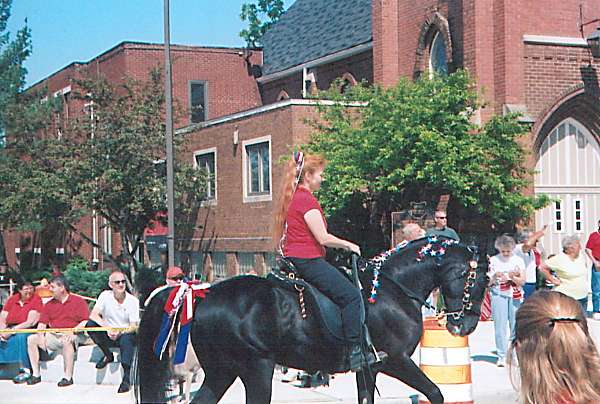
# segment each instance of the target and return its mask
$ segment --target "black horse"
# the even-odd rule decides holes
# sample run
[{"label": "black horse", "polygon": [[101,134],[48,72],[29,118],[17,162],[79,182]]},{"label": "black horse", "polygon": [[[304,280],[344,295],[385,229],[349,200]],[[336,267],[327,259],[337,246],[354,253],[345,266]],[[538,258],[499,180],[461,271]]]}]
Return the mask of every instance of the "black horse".
[{"label": "black horse", "polygon": [[[336,369],[344,353],[341,346],[324,337],[316,316],[302,317],[297,294],[275,286],[266,279],[252,276],[240,276],[215,284],[205,298],[196,306],[191,333],[191,340],[205,373],[205,379],[192,403],[217,403],[238,376],[245,386],[247,404],[265,404],[271,401],[272,381],[275,364],[311,371]],[[368,311],[366,321],[374,347],[389,354],[388,360],[378,368],[357,372],[359,403],[373,403],[376,374],[381,372],[398,379],[421,392],[434,404],[444,403],[440,389],[410,359],[422,335],[421,305],[435,287],[440,287],[447,311],[447,330],[456,335],[468,335],[476,328],[480,314],[480,307],[488,281],[484,268],[477,265],[477,255],[467,247],[444,239],[424,238],[388,253],[384,261],[375,261],[363,268],[359,274]],[[164,291],[153,298],[142,317],[139,332],[139,350],[135,378],[137,386],[136,399],[140,402],[164,402],[169,375],[168,358],[159,359],[152,353],[169,291]],[[371,287],[377,271],[377,287]]]}]

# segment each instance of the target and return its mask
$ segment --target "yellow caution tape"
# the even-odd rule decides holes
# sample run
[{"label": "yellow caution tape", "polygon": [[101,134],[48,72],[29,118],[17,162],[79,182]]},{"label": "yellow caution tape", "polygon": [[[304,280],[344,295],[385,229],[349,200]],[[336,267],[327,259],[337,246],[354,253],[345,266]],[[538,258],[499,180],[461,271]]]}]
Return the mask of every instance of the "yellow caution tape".
[{"label": "yellow caution tape", "polygon": [[44,333],[48,332],[57,333],[61,333],[94,332],[106,332],[110,331],[123,332],[133,332],[137,330],[137,327],[81,327],[77,328],[57,328],[35,329],[0,329],[0,334],[11,334],[34,333]]}]

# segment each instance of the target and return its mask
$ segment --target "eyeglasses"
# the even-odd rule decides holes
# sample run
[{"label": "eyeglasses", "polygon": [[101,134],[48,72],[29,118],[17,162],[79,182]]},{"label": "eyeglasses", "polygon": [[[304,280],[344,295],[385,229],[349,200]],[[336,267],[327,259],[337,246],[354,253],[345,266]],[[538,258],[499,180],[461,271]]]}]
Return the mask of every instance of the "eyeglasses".
[{"label": "eyeglasses", "polygon": [[448,218],[446,217],[436,217],[434,218],[444,220]]},{"label": "eyeglasses", "polygon": [[122,279],[124,280],[117,280],[113,281],[113,284],[117,284],[115,285],[122,284],[126,284],[126,280]]}]

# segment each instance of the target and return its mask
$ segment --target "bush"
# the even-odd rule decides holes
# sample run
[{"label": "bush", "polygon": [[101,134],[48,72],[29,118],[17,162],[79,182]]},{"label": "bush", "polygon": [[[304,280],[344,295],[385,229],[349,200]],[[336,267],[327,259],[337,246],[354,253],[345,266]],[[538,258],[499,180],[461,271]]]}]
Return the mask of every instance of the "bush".
[{"label": "bush", "polygon": [[109,271],[89,271],[89,263],[84,259],[79,257],[74,259],[67,264],[67,268],[64,274],[70,285],[70,288],[72,292],[88,297],[97,298],[100,293],[108,288]]}]

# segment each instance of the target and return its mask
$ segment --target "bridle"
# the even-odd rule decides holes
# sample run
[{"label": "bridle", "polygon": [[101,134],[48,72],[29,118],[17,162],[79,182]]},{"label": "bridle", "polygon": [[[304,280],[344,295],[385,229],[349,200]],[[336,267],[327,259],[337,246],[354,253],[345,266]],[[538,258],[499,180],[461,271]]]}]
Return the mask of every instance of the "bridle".
[{"label": "bridle", "polygon": [[[465,277],[465,281],[462,298],[461,297],[462,306],[460,310],[452,311],[447,311],[443,307],[440,311],[414,293],[404,285],[397,281],[387,274],[379,269],[383,266],[383,262],[378,262],[377,268],[374,268],[374,280],[379,286],[379,277],[385,278],[396,286],[408,297],[418,302],[423,306],[435,311],[438,318],[450,317],[455,321],[459,321],[464,317],[466,312],[471,312],[480,316],[480,312],[474,309],[474,302],[472,298],[472,294],[473,290],[476,285],[479,254],[476,246],[467,246],[467,249],[473,254],[469,262],[468,268],[461,273],[460,278]],[[432,255],[435,259],[435,263],[437,267],[441,266],[443,254],[441,255]],[[370,298],[369,303],[375,303],[375,300]]]},{"label": "bridle", "polygon": [[479,255],[476,248],[470,246],[466,248],[473,253],[473,256],[469,263],[468,269],[462,272],[461,278],[466,276],[461,303],[462,301],[462,306],[460,310],[448,312],[443,309],[438,313],[436,313],[437,316],[446,317],[450,316],[455,321],[460,321],[465,316],[465,312],[471,312],[480,316],[480,310],[474,310],[473,307],[474,303],[472,299],[472,291],[476,284],[478,263]]}]

